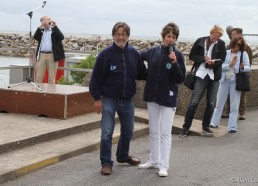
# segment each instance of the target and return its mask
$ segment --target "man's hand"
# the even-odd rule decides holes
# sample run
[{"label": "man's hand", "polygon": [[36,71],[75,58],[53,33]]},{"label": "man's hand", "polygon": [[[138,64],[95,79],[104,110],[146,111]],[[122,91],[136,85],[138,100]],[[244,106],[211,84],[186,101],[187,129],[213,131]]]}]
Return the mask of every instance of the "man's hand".
[{"label": "man's hand", "polygon": [[94,107],[96,111],[98,114],[102,113],[102,100],[99,100],[94,102]]}]

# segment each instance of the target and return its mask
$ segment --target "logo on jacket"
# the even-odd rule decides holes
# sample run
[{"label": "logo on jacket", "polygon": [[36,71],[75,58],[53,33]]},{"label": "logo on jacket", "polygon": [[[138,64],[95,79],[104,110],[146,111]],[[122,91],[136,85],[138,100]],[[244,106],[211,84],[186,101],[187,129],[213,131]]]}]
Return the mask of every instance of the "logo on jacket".
[{"label": "logo on jacket", "polygon": [[171,91],[169,91],[169,96],[173,96],[175,94]]},{"label": "logo on jacket", "polygon": [[110,65],[110,69],[111,71],[116,70],[116,66],[114,65]]},{"label": "logo on jacket", "polygon": [[167,63],[166,66],[167,69],[171,69],[172,67],[171,63]]}]

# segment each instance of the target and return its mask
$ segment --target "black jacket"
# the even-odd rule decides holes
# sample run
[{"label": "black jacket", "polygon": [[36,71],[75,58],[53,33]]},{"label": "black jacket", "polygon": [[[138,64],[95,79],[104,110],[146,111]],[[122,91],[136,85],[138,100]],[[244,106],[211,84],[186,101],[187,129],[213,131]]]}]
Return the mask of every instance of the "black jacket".
[{"label": "black jacket", "polygon": [[146,60],[148,63],[148,74],[146,83],[144,91],[144,101],[150,102],[154,102],[160,105],[168,107],[176,107],[176,104],[178,92],[178,84],[182,83],[184,79],[185,75],[185,62],[184,57],[181,52],[175,49],[175,53],[177,58],[177,62],[173,64],[169,58],[169,49],[167,46],[166,48],[162,45],[157,47],[149,49],[148,51],[142,52],[140,53],[142,60]]},{"label": "black jacket", "polygon": [[[220,60],[215,62],[215,64],[211,66],[209,66],[209,68],[213,68],[214,76],[214,80],[216,81],[220,80],[222,72],[222,63],[224,62],[226,55],[226,46],[224,41],[220,39],[219,39],[217,43],[214,46],[212,52],[211,59],[222,59]],[[197,39],[194,44],[190,52],[189,57],[194,63],[194,64],[197,70],[201,64],[204,63],[205,63],[204,50],[204,44],[206,39],[210,40],[209,39],[209,36],[205,37],[202,37]]]},{"label": "black jacket", "polygon": [[[64,38],[64,36],[57,26],[53,26],[55,27],[52,27],[52,33],[51,37],[52,43],[52,50],[54,58],[54,61],[58,61],[64,59],[65,57],[64,50],[63,46],[62,41]],[[43,35],[44,29],[37,28],[37,29],[34,35],[34,39],[38,41],[38,43],[36,55],[36,60],[40,59],[39,58],[39,55],[41,43],[41,40]]]}]

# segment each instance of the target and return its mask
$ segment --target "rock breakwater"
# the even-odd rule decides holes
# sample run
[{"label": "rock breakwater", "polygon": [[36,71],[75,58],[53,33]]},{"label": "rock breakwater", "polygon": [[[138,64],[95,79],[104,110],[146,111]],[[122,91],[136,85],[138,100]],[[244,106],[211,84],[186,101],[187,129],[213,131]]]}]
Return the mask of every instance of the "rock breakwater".
[{"label": "rock breakwater", "polygon": [[[0,51],[0,55],[6,56],[25,57],[29,57],[28,49],[30,45],[30,39],[29,34],[7,33],[0,33],[0,49],[3,48]],[[97,52],[106,47],[112,44],[112,39],[107,39],[100,36],[84,37],[66,36],[63,42],[64,47],[66,51],[78,51],[87,53],[87,52]],[[161,44],[161,39],[157,40],[132,39],[131,39],[130,38],[129,43],[131,44],[138,50],[144,50]],[[187,41],[181,42],[180,38],[176,45],[179,50],[187,57],[194,42],[185,42]],[[258,54],[258,46],[251,46],[253,53],[254,58],[257,58]],[[32,49],[36,49],[37,45],[37,41],[31,38],[31,45]],[[5,48],[17,49],[15,50],[3,50]],[[189,63],[188,59],[186,63]],[[256,62],[258,60],[254,59]]]}]

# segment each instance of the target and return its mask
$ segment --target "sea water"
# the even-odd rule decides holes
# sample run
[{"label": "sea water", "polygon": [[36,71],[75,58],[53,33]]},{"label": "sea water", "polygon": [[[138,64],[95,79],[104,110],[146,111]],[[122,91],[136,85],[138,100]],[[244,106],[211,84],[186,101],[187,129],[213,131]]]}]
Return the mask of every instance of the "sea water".
[{"label": "sea water", "polygon": [[0,56],[0,85],[9,85],[9,77],[10,71],[11,70],[7,69],[2,70],[1,67],[10,67],[10,65],[29,65],[29,58],[13,57]]}]

